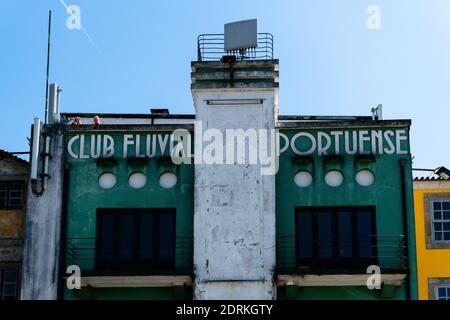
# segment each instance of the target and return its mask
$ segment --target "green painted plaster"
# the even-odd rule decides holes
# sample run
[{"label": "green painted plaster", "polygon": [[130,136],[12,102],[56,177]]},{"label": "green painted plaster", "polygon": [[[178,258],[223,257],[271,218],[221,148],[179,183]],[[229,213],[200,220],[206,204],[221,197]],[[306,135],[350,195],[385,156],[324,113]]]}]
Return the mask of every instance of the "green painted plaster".
[{"label": "green painted plaster", "polygon": [[[296,287],[296,291],[293,288],[287,289],[287,287],[279,287],[277,291],[277,298],[281,300],[287,299],[292,300],[378,300],[383,299],[381,290],[369,290],[368,288],[355,286],[344,286],[340,287]],[[406,298],[405,292],[399,288],[395,288],[391,299],[396,300],[405,300]]]},{"label": "green painted plaster", "polygon": [[[289,148],[280,155],[279,162],[279,169],[276,179],[276,224],[277,236],[295,236],[295,207],[350,206],[374,206],[376,210],[376,229],[377,235],[402,235],[406,233],[403,227],[403,216],[401,186],[401,172],[399,160],[406,159],[406,174],[405,178],[406,194],[406,207],[408,220],[409,254],[409,261],[411,292],[411,299],[417,298],[417,286],[413,208],[410,147],[409,140],[401,142],[401,149],[406,150],[408,154],[374,154],[371,161],[354,155],[340,154],[337,161],[329,161],[334,158],[314,153],[307,157],[299,157]],[[298,299],[317,298],[362,299],[380,297],[362,288],[354,289],[330,287],[321,288],[304,288],[298,290]],[[375,176],[375,182],[370,187],[362,187],[356,182],[355,177],[357,171],[364,168],[371,170]],[[324,178],[326,171],[331,169],[337,169],[344,175],[344,181],[340,187],[331,187],[326,184]],[[295,174],[301,170],[309,170],[313,176],[313,182],[310,186],[303,188],[298,187],[294,181]],[[396,290],[395,298],[406,299],[406,285]],[[299,130],[281,130],[290,138]],[[319,131],[330,133],[329,129],[316,130],[312,129],[307,131],[314,135]],[[360,128],[334,128],[331,130],[363,130]],[[329,150],[329,156],[334,154],[334,139]],[[301,150],[307,150],[311,146],[303,145]],[[384,130],[394,130],[399,128],[378,128]],[[344,146],[340,144],[340,150],[344,150]],[[409,137],[409,128],[400,128],[407,130]]]},{"label": "green painted plaster", "polygon": [[[370,159],[343,154],[336,158],[313,154],[308,157],[297,157],[289,147],[279,158],[279,171],[276,177],[276,226],[277,236],[293,236],[295,228],[294,220],[296,207],[335,206],[376,206],[377,235],[404,235],[402,213],[400,168],[399,159],[406,159],[406,206],[408,221],[410,282],[412,299],[417,298],[417,289],[411,166],[411,156],[409,152],[409,141],[401,141],[401,149],[407,150],[407,154],[376,154]],[[176,208],[176,236],[193,237],[194,165],[184,165],[176,166],[161,160],[160,150],[146,163],[129,163],[123,156],[123,132],[101,132],[110,135],[116,140],[114,157],[115,161],[97,164],[97,159],[74,159],[67,154],[67,163],[70,167],[69,189],[67,215],[67,237],[96,237],[96,208]],[[144,299],[168,299],[180,297],[180,291],[189,293],[191,289],[157,288],[112,288],[108,289],[84,289],[75,296],[73,292],[65,291],[65,299],[79,299],[89,297],[93,299],[123,299],[127,298]],[[380,290],[370,290],[364,287],[291,287],[289,291],[289,297],[299,299],[381,299]],[[341,186],[334,188],[327,186],[324,180],[325,171],[332,169],[338,169],[344,174],[344,181]],[[374,185],[367,187],[359,186],[355,180],[356,171],[364,168],[371,170],[375,176]],[[128,186],[128,176],[135,171],[143,172],[147,177],[147,184],[139,191]],[[164,189],[159,186],[158,178],[165,171],[173,171],[179,179],[177,185],[171,189]],[[297,187],[294,182],[294,175],[300,170],[309,170],[314,178],[311,186],[304,188]],[[98,177],[105,172],[113,172],[117,178],[117,183],[113,188],[106,190],[99,188]],[[406,299],[406,288],[404,285],[393,292],[392,299]],[[286,298],[285,288],[279,288],[277,296],[281,299]],[[281,130],[290,138],[300,130]],[[85,148],[87,154],[90,149],[90,139],[85,139]],[[88,262],[81,269],[92,270],[93,264]],[[363,130],[359,128],[334,129],[332,130]],[[77,151],[79,141],[73,144],[73,149]],[[133,146],[127,156],[133,157]],[[312,129],[307,131],[314,134],[318,131]],[[144,142],[140,148],[145,152]],[[319,131],[330,132],[326,128]],[[334,150],[333,142],[329,150]],[[142,136],[148,132],[139,132]],[[77,133],[71,133],[70,137]]]},{"label": "green painted plaster", "polygon": [[181,287],[175,286],[177,287],[133,288],[83,288],[79,290],[65,290],[65,299],[70,300],[171,300],[175,299],[179,300],[192,299],[192,288],[188,287]]},{"label": "green painted plaster", "polygon": [[[161,160],[161,151],[157,148],[155,157],[143,162],[129,162],[123,155],[123,132],[102,132],[101,135],[108,134],[114,138],[115,146],[114,161],[101,161],[97,165],[97,159],[75,159],[68,154],[66,161],[70,168],[69,189],[67,215],[67,238],[90,237],[96,237],[96,209],[101,208],[172,208],[176,210],[176,236],[193,238],[193,196],[194,176],[193,165],[174,165]],[[141,299],[163,299],[177,296],[171,288],[136,288],[116,289],[107,289],[95,290],[94,299],[136,298]],[[159,184],[159,176],[166,171],[171,171],[177,175],[177,183],[172,189],[164,189]],[[132,189],[128,183],[129,175],[134,172],[143,172],[147,178],[146,185],[140,189]],[[98,177],[105,172],[112,172],[117,178],[117,184],[110,189],[103,189],[99,186]],[[83,271],[91,271],[94,267],[94,260],[79,263],[83,277]],[[90,142],[89,133],[83,132],[86,136],[85,145],[86,155],[90,149]],[[85,296],[85,292],[77,296],[68,294],[66,289],[65,298],[75,298]],[[128,154],[129,157],[135,157],[133,145]],[[73,144],[73,150],[78,150],[79,140]],[[161,132],[147,132],[151,134],[165,134]],[[141,150],[145,149],[145,143],[142,143]],[[146,135],[145,131],[137,134]],[[68,140],[77,133],[67,137]],[[164,155],[168,155],[167,151]]]}]

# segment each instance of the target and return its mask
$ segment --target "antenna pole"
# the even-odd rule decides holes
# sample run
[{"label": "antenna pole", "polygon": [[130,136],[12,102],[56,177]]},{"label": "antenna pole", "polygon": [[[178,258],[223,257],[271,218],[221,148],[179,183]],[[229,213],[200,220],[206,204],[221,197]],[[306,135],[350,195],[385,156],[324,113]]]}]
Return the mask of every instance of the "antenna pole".
[{"label": "antenna pole", "polygon": [[48,104],[48,94],[49,86],[48,88],[49,76],[49,70],[50,56],[51,40],[50,42],[51,34],[51,10],[49,11],[48,26],[48,38],[47,57],[46,76],[46,85],[45,104],[45,114],[44,123],[47,124]]}]

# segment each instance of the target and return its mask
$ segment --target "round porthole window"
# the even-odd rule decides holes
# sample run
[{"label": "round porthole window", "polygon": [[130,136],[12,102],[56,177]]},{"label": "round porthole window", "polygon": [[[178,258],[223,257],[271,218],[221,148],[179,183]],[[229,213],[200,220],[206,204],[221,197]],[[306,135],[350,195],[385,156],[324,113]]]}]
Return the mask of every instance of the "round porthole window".
[{"label": "round porthole window", "polygon": [[129,186],[135,189],[139,189],[143,187],[146,183],[147,178],[146,177],[143,173],[139,172],[134,172],[136,173],[131,174],[129,178]]},{"label": "round porthole window", "polygon": [[99,186],[104,189],[108,189],[112,188],[116,184],[117,180],[116,176],[114,174],[110,173],[105,173],[101,174],[98,180]]},{"label": "round porthole window", "polygon": [[374,175],[370,170],[364,169],[357,172],[356,177],[355,177],[358,184],[365,187],[372,185],[374,181]]},{"label": "round porthole window", "polygon": [[307,171],[299,171],[294,177],[294,181],[297,186],[300,187],[306,187],[310,186],[313,180],[313,177],[311,173]]},{"label": "round porthole window", "polygon": [[341,185],[343,181],[343,176],[341,172],[337,170],[332,170],[328,172],[327,172],[325,176],[325,180],[326,184],[332,187],[337,187]]},{"label": "round porthole window", "polygon": [[159,181],[159,183],[161,187],[167,189],[171,188],[175,186],[177,182],[177,177],[174,173],[170,172],[165,172],[160,176]]}]

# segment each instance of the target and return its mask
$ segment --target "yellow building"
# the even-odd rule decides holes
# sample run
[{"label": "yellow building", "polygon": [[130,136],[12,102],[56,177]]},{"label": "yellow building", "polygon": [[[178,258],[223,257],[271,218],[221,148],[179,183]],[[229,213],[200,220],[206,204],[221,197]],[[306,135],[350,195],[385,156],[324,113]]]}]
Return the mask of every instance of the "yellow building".
[{"label": "yellow building", "polygon": [[424,300],[436,300],[441,299],[450,300],[450,180],[445,180],[441,178],[415,178],[413,182],[414,190],[414,197],[417,258],[419,299]]},{"label": "yellow building", "polygon": [[25,198],[28,175],[28,162],[17,157],[15,155],[0,149],[0,300],[17,299],[20,297],[20,285],[22,265],[23,225],[25,214]]}]

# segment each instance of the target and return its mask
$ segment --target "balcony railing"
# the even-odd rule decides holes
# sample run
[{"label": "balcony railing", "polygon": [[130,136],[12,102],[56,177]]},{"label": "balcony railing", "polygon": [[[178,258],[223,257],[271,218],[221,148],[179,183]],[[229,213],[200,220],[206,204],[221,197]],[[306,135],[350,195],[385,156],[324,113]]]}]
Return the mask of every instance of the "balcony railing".
[{"label": "balcony railing", "polygon": [[382,273],[408,273],[407,246],[404,235],[374,235],[358,239],[351,238],[343,240],[340,236],[340,240],[347,252],[339,252],[338,239],[330,239],[319,244],[317,243],[308,248],[302,245],[303,250],[310,254],[301,254],[297,248],[296,236],[282,236],[277,239],[277,274],[339,274],[348,273],[353,274],[362,273],[366,273],[368,265],[376,265],[380,267]]},{"label": "balcony railing", "polygon": [[65,253],[66,261],[65,259],[66,266],[73,265],[79,266],[84,275],[163,275],[192,274],[193,268],[193,248],[192,239],[187,237],[176,237],[171,240],[169,245],[165,245],[163,241],[160,241],[160,251],[165,253],[157,259],[151,259],[135,261],[136,260],[113,260],[109,262],[106,260],[100,260],[98,251],[96,238],[68,238],[66,242]]},{"label": "balcony railing", "polygon": [[258,38],[258,46],[255,48],[251,48],[238,50],[224,51],[224,34],[202,34],[198,36],[197,45],[198,61],[219,61],[225,55],[234,55],[239,60],[255,59],[260,60],[268,60],[273,59],[273,36],[269,33],[258,33],[257,40]]}]

